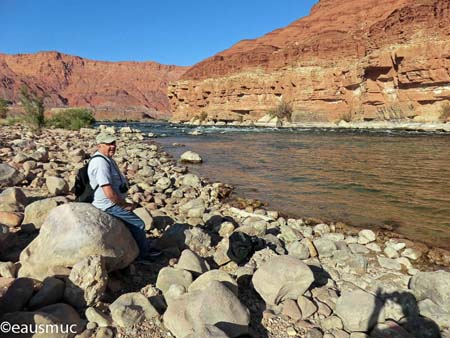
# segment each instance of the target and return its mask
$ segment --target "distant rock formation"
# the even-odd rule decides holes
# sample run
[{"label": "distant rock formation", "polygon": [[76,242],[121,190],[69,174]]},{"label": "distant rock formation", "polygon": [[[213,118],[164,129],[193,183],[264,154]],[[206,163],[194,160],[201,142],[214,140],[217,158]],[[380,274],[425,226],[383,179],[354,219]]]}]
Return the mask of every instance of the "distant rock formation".
[{"label": "distant rock formation", "polygon": [[170,111],[167,96],[167,86],[169,82],[177,80],[188,68],[170,65],[164,65],[153,62],[107,62],[90,60],[57,52],[41,52],[34,54],[24,54],[12,55],[0,54],[0,96],[17,103],[21,86],[25,85],[40,95],[46,95],[45,102],[46,108],[77,107],[86,107],[94,109],[96,118],[119,119],[140,119],[146,116],[156,118],[167,117]]},{"label": "distant rock formation", "polygon": [[450,2],[446,0],[387,0],[383,1],[363,0],[320,0],[313,8],[309,16],[300,19],[282,29],[278,29],[256,40],[245,40],[193,66],[178,80],[169,85],[169,97],[174,120],[186,121],[203,114],[210,120],[256,120],[278,105],[283,100],[292,104],[294,112],[292,117],[294,121],[381,120],[408,118],[418,121],[432,121],[438,119],[443,105],[450,101]]}]

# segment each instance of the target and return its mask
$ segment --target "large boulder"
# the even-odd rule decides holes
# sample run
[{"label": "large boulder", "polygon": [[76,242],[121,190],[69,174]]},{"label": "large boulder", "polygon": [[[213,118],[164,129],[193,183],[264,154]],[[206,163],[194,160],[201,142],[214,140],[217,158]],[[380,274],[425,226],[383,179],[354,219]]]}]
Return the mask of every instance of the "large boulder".
[{"label": "large boulder", "polygon": [[185,337],[186,338],[228,338],[230,337],[223,332],[223,331],[212,325],[208,325],[204,327]]},{"label": "large boulder", "polygon": [[213,325],[217,327],[230,337],[236,337],[248,333],[248,326],[250,319],[249,310],[242,305],[237,297],[226,286],[219,282],[212,280],[206,289],[192,291],[183,295],[169,303],[167,310],[164,314],[164,325],[178,338],[184,338],[195,332],[201,331],[204,326]]},{"label": "large boulder", "polygon": [[23,174],[7,164],[3,163],[0,163],[0,189],[1,189],[14,186],[21,182],[25,178]]},{"label": "large boulder", "polygon": [[39,235],[23,250],[20,256],[21,269],[19,271],[19,276],[29,276],[41,280],[48,276],[53,275],[53,269],[59,267],[73,267],[76,263],[89,256],[98,255],[105,257],[106,270],[110,271],[125,268],[138,256],[138,248],[131,234],[121,221],[94,207],[90,204],[84,203],[68,203],[55,208],[51,211],[41,228]]},{"label": "large boulder", "polygon": [[347,331],[368,332],[377,322],[378,318],[384,317],[382,313],[383,303],[375,296],[362,290],[356,290],[351,292],[344,292],[336,303],[335,313],[341,318],[345,328]]},{"label": "large boulder", "polygon": [[296,299],[303,294],[310,286],[314,280],[314,275],[310,268],[304,263],[295,257],[289,256],[276,256],[263,263],[253,276],[252,282],[256,290],[268,305],[276,305],[286,299]]},{"label": "large boulder", "polygon": [[436,304],[450,312],[450,272],[439,270],[441,271],[429,272],[420,272],[412,277],[409,286],[416,297],[418,301],[420,301],[428,298]]}]

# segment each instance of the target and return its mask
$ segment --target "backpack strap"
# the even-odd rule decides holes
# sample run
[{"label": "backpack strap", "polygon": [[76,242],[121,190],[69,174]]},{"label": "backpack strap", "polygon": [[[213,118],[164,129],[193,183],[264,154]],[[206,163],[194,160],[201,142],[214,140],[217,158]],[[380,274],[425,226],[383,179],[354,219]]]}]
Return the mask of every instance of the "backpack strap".
[{"label": "backpack strap", "polygon": [[[105,158],[105,156],[98,154],[93,156],[89,159],[88,166],[89,164],[92,159],[100,157],[104,159],[108,164],[110,167],[110,165],[109,161]],[[96,190],[97,190],[99,186],[97,183],[97,185],[93,190],[93,194],[95,194]]]}]

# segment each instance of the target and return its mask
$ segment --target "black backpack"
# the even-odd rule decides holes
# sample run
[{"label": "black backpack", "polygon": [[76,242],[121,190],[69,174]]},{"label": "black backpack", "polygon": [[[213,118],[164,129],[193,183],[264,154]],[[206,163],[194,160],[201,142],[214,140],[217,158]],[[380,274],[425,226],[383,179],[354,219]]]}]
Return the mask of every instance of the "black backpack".
[{"label": "black backpack", "polygon": [[98,187],[98,184],[93,190],[89,182],[88,167],[90,162],[93,158],[100,157],[105,158],[101,155],[94,155],[78,172],[76,177],[74,189],[75,195],[76,196],[75,201],[77,202],[92,203],[94,198],[94,194]]},{"label": "black backpack", "polygon": [[236,231],[229,236],[229,248],[227,252],[227,255],[231,260],[239,265],[239,264],[247,262],[257,250],[260,250],[265,247],[264,240],[259,238],[255,236],[250,236],[242,232]]}]

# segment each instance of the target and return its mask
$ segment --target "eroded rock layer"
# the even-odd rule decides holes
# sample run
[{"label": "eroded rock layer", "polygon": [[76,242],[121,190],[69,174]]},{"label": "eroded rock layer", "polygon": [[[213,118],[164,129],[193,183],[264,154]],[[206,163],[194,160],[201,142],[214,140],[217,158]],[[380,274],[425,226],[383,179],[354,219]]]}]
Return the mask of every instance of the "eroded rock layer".
[{"label": "eroded rock layer", "polygon": [[380,2],[369,0],[320,0],[313,8],[309,16],[302,18],[288,26],[274,31],[258,39],[241,41],[231,48],[193,66],[177,81],[169,85],[169,97],[174,120],[184,121],[202,115],[214,120],[254,120],[264,115],[283,100],[293,104],[293,121],[320,121],[412,118],[425,121],[438,119],[445,104],[450,101],[450,2],[446,0],[388,0]]},{"label": "eroded rock layer", "polygon": [[167,84],[171,81],[177,80],[182,73],[186,71],[187,67],[164,65],[153,62],[106,62],[90,60],[56,52],[43,52],[35,54],[28,54],[10,55],[0,54],[0,96],[17,103],[21,86],[25,85],[40,95],[46,95],[45,104],[47,108],[62,107],[88,107],[93,109],[97,118],[138,119],[146,116],[157,117],[167,116],[169,112],[169,103],[167,97]]}]

